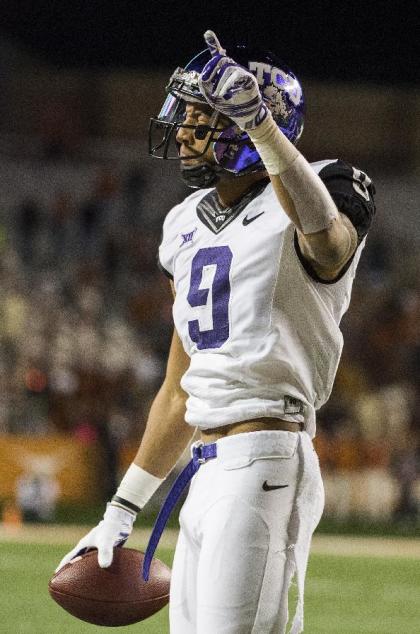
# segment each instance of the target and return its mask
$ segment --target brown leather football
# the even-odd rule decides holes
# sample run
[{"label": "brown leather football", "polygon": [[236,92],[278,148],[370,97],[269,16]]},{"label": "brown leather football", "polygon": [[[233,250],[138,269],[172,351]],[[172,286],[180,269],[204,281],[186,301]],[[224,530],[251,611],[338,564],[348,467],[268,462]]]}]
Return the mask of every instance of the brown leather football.
[{"label": "brown leather football", "polygon": [[48,586],[51,597],[63,608],[75,617],[93,624],[105,626],[125,626],[146,619],[169,603],[170,569],[158,559],[153,559],[148,583],[143,580],[142,573],[144,554],[134,549],[115,547],[113,562],[108,569],[99,568],[96,549],[76,558],[67,564],[52,577]]}]

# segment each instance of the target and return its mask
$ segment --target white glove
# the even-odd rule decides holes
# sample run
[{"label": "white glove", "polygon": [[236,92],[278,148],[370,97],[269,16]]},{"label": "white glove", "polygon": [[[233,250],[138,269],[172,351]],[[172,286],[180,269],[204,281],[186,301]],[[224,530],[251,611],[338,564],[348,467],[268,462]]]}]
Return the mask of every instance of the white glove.
[{"label": "white glove", "polygon": [[203,69],[198,79],[199,88],[201,93],[211,107],[232,120],[243,130],[255,129],[266,117],[269,111],[266,105],[263,101],[256,77],[250,71],[236,63],[233,59],[226,56],[226,51],[222,48],[216,35],[211,31],[206,31],[204,38],[212,57]]},{"label": "white glove", "polygon": [[109,503],[101,522],[79,541],[77,545],[62,559],[55,571],[55,573],[74,558],[92,549],[98,549],[98,563],[101,568],[106,568],[111,565],[113,557],[113,548],[116,546],[122,546],[131,534],[136,515],[119,507],[113,505]]}]

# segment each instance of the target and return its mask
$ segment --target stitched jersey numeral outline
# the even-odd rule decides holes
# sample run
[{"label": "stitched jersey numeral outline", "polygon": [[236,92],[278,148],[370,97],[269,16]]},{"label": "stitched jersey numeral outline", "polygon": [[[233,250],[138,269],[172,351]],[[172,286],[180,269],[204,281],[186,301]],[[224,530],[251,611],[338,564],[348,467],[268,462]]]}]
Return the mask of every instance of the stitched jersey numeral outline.
[{"label": "stitched jersey numeral outline", "polygon": [[191,340],[195,342],[199,350],[219,348],[228,340],[230,334],[229,317],[229,307],[231,290],[230,279],[230,272],[232,260],[232,252],[228,246],[218,246],[199,249],[192,260],[191,269],[190,287],[187,298],[191,307],[201,309],[198,318],[188,321],[188,327]]}]

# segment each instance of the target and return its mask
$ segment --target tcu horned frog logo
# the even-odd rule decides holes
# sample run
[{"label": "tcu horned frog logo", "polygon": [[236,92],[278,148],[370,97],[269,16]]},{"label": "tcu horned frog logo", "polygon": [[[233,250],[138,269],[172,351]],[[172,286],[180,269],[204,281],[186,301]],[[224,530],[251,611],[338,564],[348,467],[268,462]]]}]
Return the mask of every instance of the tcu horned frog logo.
[{"label": "tcu horned frog logo", "polygon": [[255,76],[259,84],[263,89],[263,94],[270,101],[274,115],[286,116],[289,109],[284,97],[285,92],[284,89],[287,85],[287,92],[290,100],[296,107],[300,104],[302,97],[302,90],[298,81],[292,76],[288,74],[283,70],[265,63],[249,61],[249,69]]}]

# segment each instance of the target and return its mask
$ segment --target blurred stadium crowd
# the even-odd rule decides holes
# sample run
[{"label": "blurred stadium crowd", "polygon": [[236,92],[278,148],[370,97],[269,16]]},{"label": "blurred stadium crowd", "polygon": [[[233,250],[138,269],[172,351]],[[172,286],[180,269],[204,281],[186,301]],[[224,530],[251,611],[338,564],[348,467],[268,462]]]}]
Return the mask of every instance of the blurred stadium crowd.
[{"label": "blurred stadium crowd", "polygon": [[8,204],[3,210],[1,228],[1,278],[3,291],[0,302],[1,326],[1,401],[0,432],[40,434],[53,430],[75,433],[97,433],[104,425],[123,438],[138,437],[141,433],[147,406],[162,374],[170,332],[170,302],[166,281],[155,267],[161,217],[143,213],[143,175],[137,165],[123,172],[90,161],[88,165],[39,158],[39,162],[9,162],[3,165],[2,193]]},{"label": "blurred stadium crowd", "polygon": [[[105,453],[108,471],[104,497],[115,490],[120,448],[135,446],[142,435],[150,403],[163,376],[172,326],[171,297],[167,280],[156,266],[156,256],[164,214],[188,193],[178,178],[177,167],[148,159],[144,141],[119,141],[101,136],[83,138],[76,118],[53,100],[38,110],[43,117],[35,136],[0,132],[0,283],[0,434],[41,436],[59,432],[89,443],[98,443]],[[368,238],[355,283],[350,309],[343,321],[344,351],[331,399],[319,413],[317,447],[334,503],[333,512],[344,517],[352,511],[348,490],[349,474],[355,474],[354,490],[366,485],[369,470],[372,493],[366,505],[378,518],[385,510],[398,518],[418,519],[420,502],[420,277],[419,232],[411,234],[410,221],[400,235],[383,222],[394,213],[393,197],[401,202],[401,190],[392,190],[392,175],[382,174],[379,182],[367,166],[377,186],[380,203],[377,221]],[[375,505],[386,487],[394,490]],[[340,484],[340,474],[346,473],[346,480]],[[388,200],[386,214],[381,206]],[[28,102],[22,97],[20,108]],[[375,111],[371,123],[377,120]]]},{"label": "blurred stadium crowd", "polygon": [[[70,159],[65,153],[51,157],[44,147],[38,156],[10,160],[2,165],[3,205],[0,230],[1,246],[0,347],[0,433],[41,435],[58,430],[86,441],[99,441],[111,455],[124,443],[136,442],[142,434],[150,402],[163,375],[171,328],[171,302],[166,280],[155,264],[161,224],[165,212],[187,192],[176,186],[176,168],[166,196],[158,193],[162,188],[161,175],[141,161],[129,164]],[[402,255],[394,240],[380,232],[373,232],[363,257],[353,295],[351,308],[343,323],[345,342],[344,353],[332,397],[319,415],[318,449],[325,471],[358,470],[368,466],[388,469],[401,484],[401,495],[395,514],[417,514],[417,506],[412,489],[419,472],[420,396],[418,380],[420,365],[420,288],[417,277],[405,274],[406,286],[402,287],[398,272]]]}]

